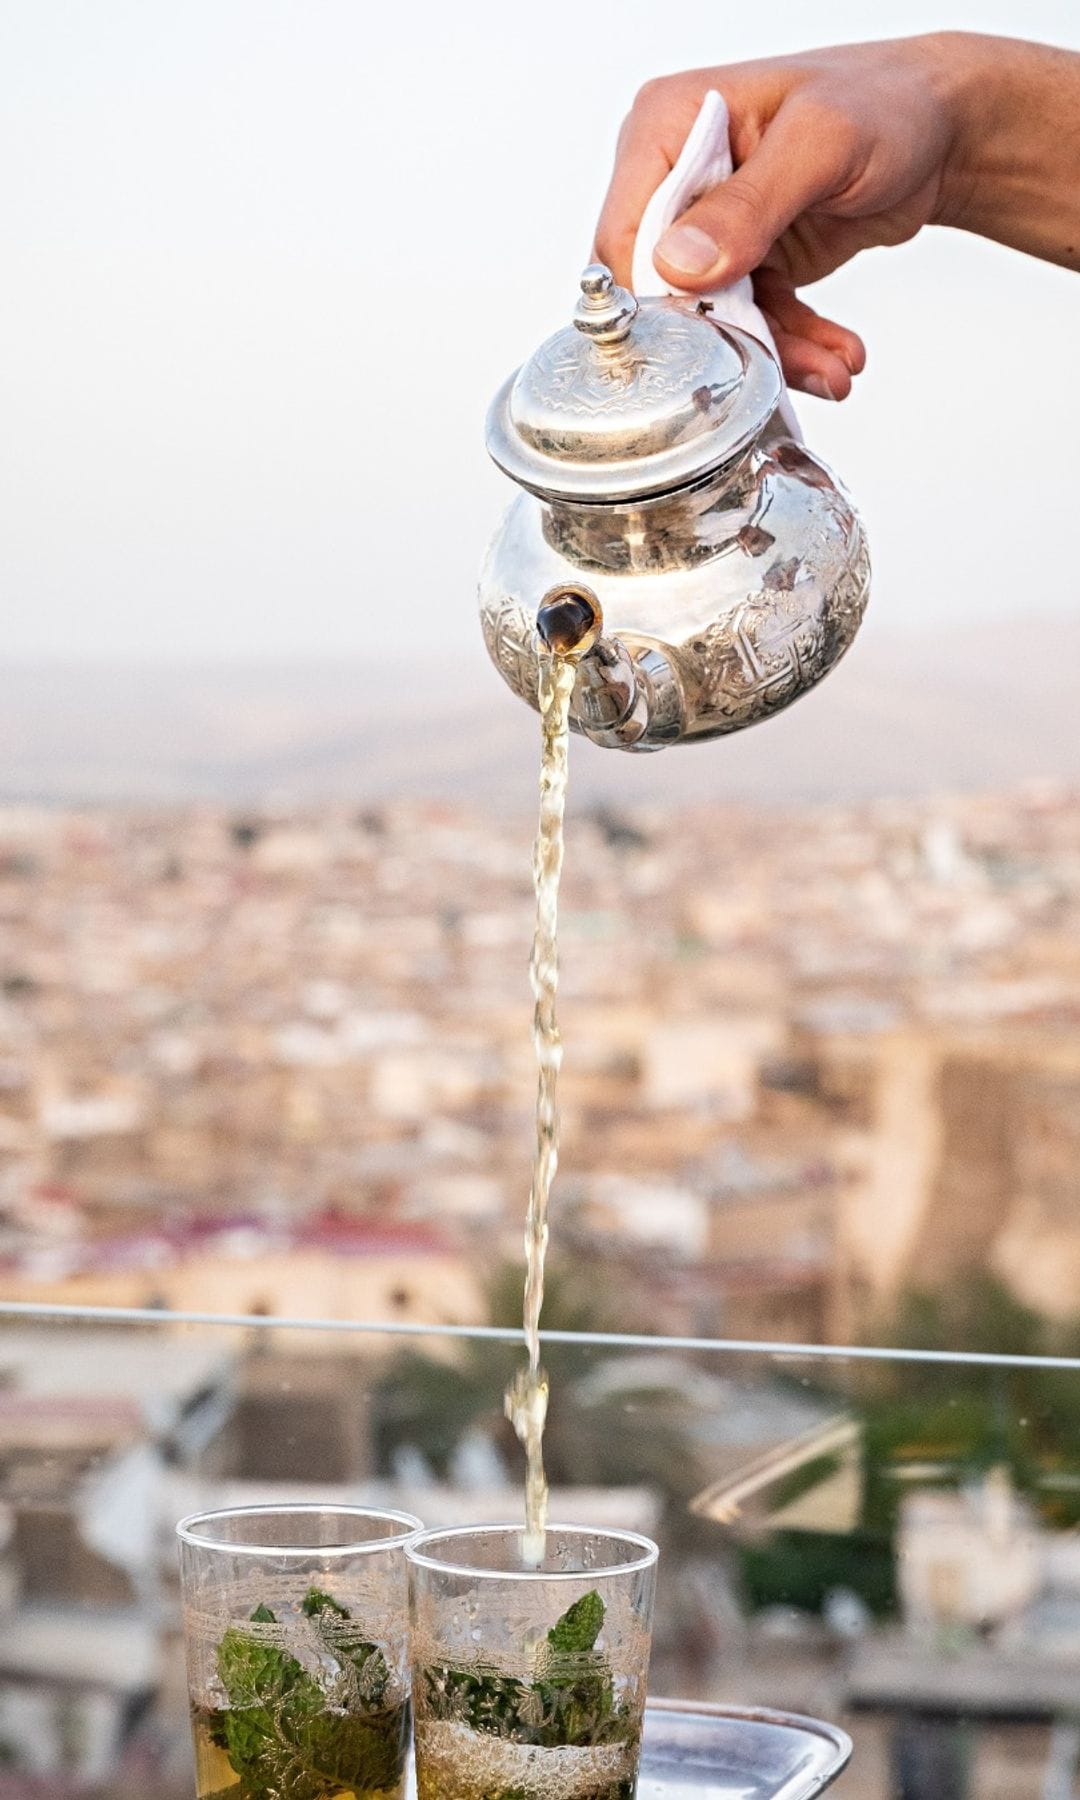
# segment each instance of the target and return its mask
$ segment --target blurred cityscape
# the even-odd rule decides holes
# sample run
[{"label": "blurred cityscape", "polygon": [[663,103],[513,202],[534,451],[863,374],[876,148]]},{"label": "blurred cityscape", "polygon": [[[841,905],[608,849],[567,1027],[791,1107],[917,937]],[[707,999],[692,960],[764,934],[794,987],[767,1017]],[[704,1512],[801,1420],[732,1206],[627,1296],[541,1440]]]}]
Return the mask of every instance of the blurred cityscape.
[{"label": "blurred cityscape", "polygon": [[[0,816],[0,1259],[5,1297],[377,1321],[484,1322],[484,1278],[501,1258],[518,1258],[529,1171],[533,1070],[526,971],[532,912],[529,832],[442,804],[403,803],[358,812],[267,814],[10,811]],[[939,1287],[972,1268],[993,1273],[1036,1311],[1066,1321],[1080,1312],[1080,791],[1044,787],[1017,794],[769,815],[727,809],[572,817],[562,911],[563,1157],[555,1220],[556,1248],[602,1261],[601,1282],[625,1298],[637,1279],[639,1330],[843,1343],[872,1331],[910,1287]]]},{"label": "blurred cityscape", "polygon": [[[656,1533],[663,1552],[653,1692],[802,1709],[848,1722],[858,1741],[847,1792],[919,1800],[995,1790],[1065,1800],[1080,1764],[1080,1370],[807,1358],[795,1346],[864,1343],[1027,1355],[1080,1350],[1080,789],[1046,782],[1015,791],[767,813],[730,807],[572,811],[562,909],[563,1138],[546,1321],[553,1328],[789,1344],[777,1354],[554,1342],[549,1457],[556,1512]],[[7,809],[0,817],[0,1299],[154,1308],[162,1322],[135,1327],[0,1320],[0,1799],[187,1800],[191,1789],[171,1526],[190,1507],[260,1498],[394,1499],[432,1522],[520,1512],[520,1463],[499,1402],[517,1350],[493,1339],[407,1336],[407,1326],[515,1324],[535,1080],[529,1031],[530,826],[446,802],[400,801],[357,808]],[[249,1316],[236,1328],[170,1325],[174,1310]],[[361,1334],[274,1323],[323,1320],[393,1327]]]}]

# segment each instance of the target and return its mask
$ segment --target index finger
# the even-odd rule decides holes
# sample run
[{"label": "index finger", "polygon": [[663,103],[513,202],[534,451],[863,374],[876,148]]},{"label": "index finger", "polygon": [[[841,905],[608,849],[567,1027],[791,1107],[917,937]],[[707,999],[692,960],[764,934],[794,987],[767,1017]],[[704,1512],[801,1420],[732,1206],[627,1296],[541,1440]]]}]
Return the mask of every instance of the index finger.
[{"label": "index finger", "polygon": [[600,215],[594,242],[594,255],[610,268],[619,284],[630,287],[635,238],[647,204],[676,163],[706,90],[696,96],[688,94],[682,104],[669,92],[666,101],[648,99],[645,89],[625,120],[618,139],[614,169]]}]

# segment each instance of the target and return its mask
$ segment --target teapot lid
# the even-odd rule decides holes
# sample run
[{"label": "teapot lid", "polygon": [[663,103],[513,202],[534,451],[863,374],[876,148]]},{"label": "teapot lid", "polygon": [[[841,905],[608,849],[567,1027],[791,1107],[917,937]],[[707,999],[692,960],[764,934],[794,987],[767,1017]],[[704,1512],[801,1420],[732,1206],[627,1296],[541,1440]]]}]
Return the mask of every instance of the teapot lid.
[{"label": "teapot lid", "polygon": [[596,263],[585,270],[573,323],[551,336],[498,392],[487,416],[487,447],[495,463],[521,485],[542,497],[600,503],[642,498],[682,487],[732,459],[754,440],[777,405],[781,392],[781,377],[771,354],[750,334],[710,319],[708,302],[671,298],[638,300],[615,283],[609,269]]}]

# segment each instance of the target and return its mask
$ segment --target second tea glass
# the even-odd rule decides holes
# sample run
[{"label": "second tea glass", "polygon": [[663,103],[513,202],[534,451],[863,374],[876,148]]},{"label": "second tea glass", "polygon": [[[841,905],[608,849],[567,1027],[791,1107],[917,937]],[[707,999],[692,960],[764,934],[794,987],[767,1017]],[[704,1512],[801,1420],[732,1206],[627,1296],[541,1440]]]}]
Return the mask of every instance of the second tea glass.
[{"label": "second tea glass", "polygon": [[188,1517],[178,1526],[184,1622],[196,1763],[197,1800],[284,1800],[401,1800],[409,1729],[405,1543],[421,1526],[411,1514],[354,1507],[293,1506],[243,1508]]},{"label": "second tea glass", "polygon": [[553,1525],[547,1529],[545,1558],[537,1567],[525,1559],[520,1526],[492,1526],[423,1532],[408,1544],[418,1800],[485,1800],[493,1794],[513,1794],[516,1800],[632,1800],[636,1785],[650,1645],[657,1547],[636,1533]]}]

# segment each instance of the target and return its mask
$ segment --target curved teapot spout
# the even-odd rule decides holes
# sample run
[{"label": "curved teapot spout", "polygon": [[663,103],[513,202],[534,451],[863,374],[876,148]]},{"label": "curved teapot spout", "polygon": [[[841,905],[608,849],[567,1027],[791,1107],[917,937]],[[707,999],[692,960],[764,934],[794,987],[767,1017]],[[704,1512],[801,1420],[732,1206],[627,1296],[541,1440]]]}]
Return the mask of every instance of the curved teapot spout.
[{"label": "curved teapot spout", "polygon": [[538,635],[549,650],[577,662],[577,675],[570,705],[570,719],[577,729],[599,745],[638,751],[656,750],[683,735],[684,707],[681,684],[671,662],[655,644],[643,639],[630,640],[604,635],[601,607],[596,595],[585,586],[561,586],[550,591],[539,606],[536,621]]}]

